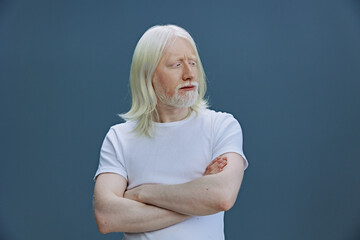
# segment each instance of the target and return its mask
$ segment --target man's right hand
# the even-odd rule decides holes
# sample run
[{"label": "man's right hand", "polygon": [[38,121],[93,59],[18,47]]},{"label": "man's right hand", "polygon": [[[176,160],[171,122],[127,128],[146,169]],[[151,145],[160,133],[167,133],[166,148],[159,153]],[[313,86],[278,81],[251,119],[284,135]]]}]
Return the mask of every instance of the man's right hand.
[{"label": "man's right hand", "polygon": [[204,175],[209,175],[216,174],[222,171],[227,164],[227,158],[225,157],[220,157],[222,156],[215,158],[207,167],[204,173]]}]

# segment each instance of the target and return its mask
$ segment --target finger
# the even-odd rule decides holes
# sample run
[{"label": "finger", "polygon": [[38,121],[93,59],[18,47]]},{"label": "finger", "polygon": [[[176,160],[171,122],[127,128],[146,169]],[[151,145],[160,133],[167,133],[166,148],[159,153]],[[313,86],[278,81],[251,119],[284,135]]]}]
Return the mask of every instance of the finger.
[{"label": "finger", "polygon": [[221,157],[215,160],[218,162],[228,161],[227,160],[227,158],[225,157]]},{"label": "finger", "polygon": [[219,165],[216,163],[212,165],[207,168],[205,174],[213,174],[218,172]]},{"label": "finger", "polygon": [[221,158],[219,157],[215,158],[209,165],[209,166],[221,160]]},{"label": "finger", "polygon": [[228,163],[227,159],[223,159],[221,162],[221,164],[227,164]]},{"label": "finger", "polygon": [[218,167],[222,167],[222,168],[226,166],[228,164],[227,161],[225,161],[221,162],[218,166]]},{"label": "finger", "polygon": [[217,164],[215,169],[212,169],[211,173],[214,174],[221,172],[223,169],[227,164],[226,162],[221,162],[223,163],[219,163],[218,166]]},{"label": "finger", "polygon": [[215,165],[214,166],[214,167],[219,168],[223,167],[228,163],[225,161],[221,161],[223,162],[219,162]]},{"label": "finger", "polygon": [[227,164],[226,162],[219,164],[218,167],[219,168],[223,169]]},{"label": "finger", "polygon": [[220,161],[224,158],[222,157],[218,157],[214,159],[213,162]]},{"label": "finger", "polygon": [[212,173],[216,172],[216,169],[218,168],[216,165],[216,167],[213,166],[211,167],[206,171],[210,174],[214,174]]},{"label": "finger", "polygon": [[213,171],[214,168],[213,165],[210,165],[206,168],[205,173],[209,173]]},{"label": "finger", "polygon": [[211,167],[216,168],[217,168],[217,167],[220,163],[221,162],[217,161],[215,163],[211,165]]},{"label": "finger", "polygon": [[222,171],[225,167],[227,165],[223,164],[218,166],[218,171]]},{"label": "finger", "polygon": [[227,165],[227,158],[223,158],[222,160],[221,158],[221,163],[226,163]]},{"label": "finger", "polygon": [[220,158],[215,159],[212,164],[208,165],[211,167],[213,167],[217,168],[220,164],[224,164],[227,163],[227,159],[226,158],[222,158],[218,157]]},{"label": "finger", "polygon": [[204,175],[208,175],[217,173],[221,171],[222,171],[222,169],[227,163],[227,158],[225,157],[217,157],[208,165],[204,173]]},{"label": "finger", "polygon": [[211,168],[212,168],[217,166],[220,162],[220,161],[221,160],[217,159],[215,160],[206,167]]}]

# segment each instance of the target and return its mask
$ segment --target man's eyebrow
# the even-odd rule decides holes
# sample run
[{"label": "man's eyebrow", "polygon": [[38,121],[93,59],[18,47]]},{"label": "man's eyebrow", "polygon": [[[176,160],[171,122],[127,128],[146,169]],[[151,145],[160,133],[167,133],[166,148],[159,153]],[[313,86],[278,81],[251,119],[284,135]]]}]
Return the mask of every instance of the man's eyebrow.
[{"label": "man's eyebrow", "polygon": [[184,61],[182,60],[187,59],[197,61],[197,59],[196,55],[192,55],[188,57],[181,56],[177,56],[169,57],[168,59],[172,61],[179,61],[177,60]]},{"label": "man's eyebrow", "polygon": [[191,60],[197,61],[197,57],[194,55],[193,55],[188,58]]}]

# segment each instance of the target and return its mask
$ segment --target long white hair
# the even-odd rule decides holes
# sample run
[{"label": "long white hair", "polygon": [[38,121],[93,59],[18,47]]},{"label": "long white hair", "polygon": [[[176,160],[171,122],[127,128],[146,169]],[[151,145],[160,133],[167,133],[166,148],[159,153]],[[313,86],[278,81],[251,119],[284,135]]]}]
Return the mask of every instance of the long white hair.
[{"label": "long white hair", "polygon": [[157,100],[155,92],[153,88],[152,81],[155,70],[163,54],[164,49],[174,38],[179,37],[189,41],[189,42],[193,48],[197,58],[198,76],[198,80],[199,84],[198,89],[198,97],[194,105],[189,108],[197,113],[202,109],[207,108],[208,104],[206,99],[204,99],[206,91],[206,78],[194,40],[188,32],[179,26],[173,25],[167,25],[161,26],[157,25],[152,27],[145,32],[138,42],[133,55],[130,73],[130,82],[132,97],[132,104],[131,109],[126,113],[118,115],[127,121],[135,121],[136,125],[134,132],[139,135],[144,134],[148,136],[153,136],[154,131],[153,122],[155,116],[157,116],[157,109],[156,111]]}]

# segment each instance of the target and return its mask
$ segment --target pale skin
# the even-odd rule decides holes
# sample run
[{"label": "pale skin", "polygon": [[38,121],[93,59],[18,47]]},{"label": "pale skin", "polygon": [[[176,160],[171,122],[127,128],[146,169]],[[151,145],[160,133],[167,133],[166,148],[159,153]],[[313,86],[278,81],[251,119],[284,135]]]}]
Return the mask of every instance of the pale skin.
[{"label": "pale skin", "polygon": [[[127,189],[127,182],[125,178],[117,174],[111,173],[104,173],[99,175],[96,180],[94,192],[94,209],[96,222],[101,233],[116,232],[143,232],[161,229],[183,221],[193,216],[207,215],[229,210],[235,202],[242,181],[244,170],[244,161],[240,154],[234,153],[226,153],[214,159],[204,171],[204,176],[183,184],[168,185],[156,184],[144,184],[132,189]],[[172,96],[176,90],[180,96],[185,92],[197,89],[175,89],[178,85],[188,81],[191,82],[198,81],[198,71],[196,65],[196,55],[191,46],[185,39],[177,38],[173,45],[166,48],[158,66],[155,71],[154,78],[157,82],[157,86],[162,87],[167,96]],[[170,122],[182,120],[187,117],[191,109],[187,107],[180,108],[168,105],[158,100],[157,109],[159,118],[155,121],[162,122]]]},{"label": "pale skin", "polygon": [[[177,86],[186,82],[198,82],[198,72],[196,62],[196,55],[190,44],[185,40],[179,38],[169,47],[165,51],[154,73],[154,78],[159,86],[164,89],[166,95],[170,96],[174,95],[174,92]],[[162,103],[158,98],[157,105],[157,109],[159,116],[158,122],[164,123],[169,122],[179,121],[187,117],[190,111],[190,107],[179,108]],[[179,96],[184,95],[187,90],[179,89],[178,92]]]},{"label": "pale skin", "polygon": [[[124,195],[127,185],[127,180],[120,175],[112,173],[104,173],[97,176],[94,193],[94,208],[96,221],[100,232],[102,233],[115,232],[143,232],[157,230],[178,223],[187,219],[192,216],[182,214],[169,210],[146,204],[140,202],[125,198]],[[204,176],[216,174],[222,171],[227,164],[227,159],[224,157],[218,157],[209,165],[204,173]]]},{"label": "pale skin", "polygon": [[227,211],[232,207],[236,200],[237,194],[239,190],[243,176],[244,166],[242,157],[236,153],[227,153],[222,156],[227,157],[227,167],[222,171],[216,174],[208,175],[183,184],[169,185],[160,185],[144,184],[130,190],[126,191],[124,197],[130,199],[140,202],[153,205],[187,215],[197,216],[214,214],[220,211]]}]

